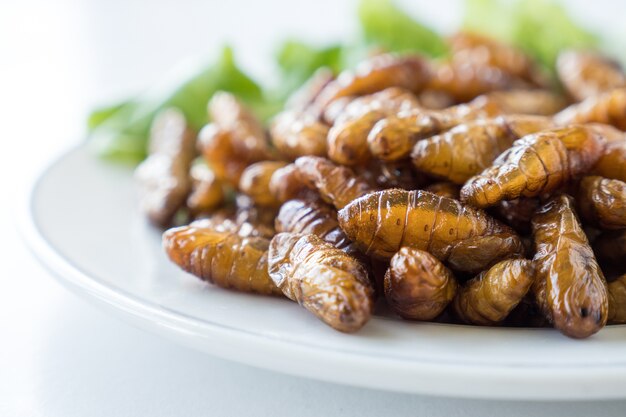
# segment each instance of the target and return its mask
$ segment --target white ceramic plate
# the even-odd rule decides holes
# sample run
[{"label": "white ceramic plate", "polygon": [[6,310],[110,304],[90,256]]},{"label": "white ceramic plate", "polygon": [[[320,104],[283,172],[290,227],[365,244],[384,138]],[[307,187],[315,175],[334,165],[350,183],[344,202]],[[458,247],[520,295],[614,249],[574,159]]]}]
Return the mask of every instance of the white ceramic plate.
[{"label": "white ceramic plate", "polygon": [[82,147],[69,152],[47,169],[33,187],[21,220],[22,229],[35,254],[65,285],[78,294],[96,302],[141,327],[210,354],[272,370],[340,383],[396,391],[477,398],[570,399],[626,398],[626,326],[610,327],[584,342],[571,340],[550,329],[479,328],[466,326],[414,323],[376,316],[357,334],[345,335],[328,328],[299,306],[286,300],[234,293],[210,286],[182,272],[168,262],[160,247],[160,232],[146,224],[137,212],[131,170],[99,161]]}]

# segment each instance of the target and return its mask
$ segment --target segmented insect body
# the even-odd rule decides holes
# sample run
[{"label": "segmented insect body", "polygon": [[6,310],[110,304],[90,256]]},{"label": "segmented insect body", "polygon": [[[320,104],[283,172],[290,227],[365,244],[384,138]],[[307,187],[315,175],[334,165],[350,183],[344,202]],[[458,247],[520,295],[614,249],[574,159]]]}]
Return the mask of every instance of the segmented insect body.
[{"label": "segmented insect body", "polygon": [[198,135],[198,147],[207,163],[218,179],[234,187],[238,186],[239,180],[243,171],[249,163],[233,146],[231,132],[221,129],[216,124],[208,124],[201,129]]},{"label": "segmented insect body", "polygon": [[609,306],[608,321],[612,324],[626,324],[626,273],[608,284]]},{"label": "segmented insect body", "polygon": [[598,95],[592,96],[579,103],[573,104],[559,112],[554,117],[555,123],[564,126],[579,123],[602,123],[614,126],[622,130],[626,130],[626,88],[620,88]]},{"label": "segmented insect body", "polygon": [[192,214],[196,216],[202,213],[208,213],[216,209],[224,203],[224,188],[222,182],[218,180],[212,170],[208,168],[205,164],[200,163],[194,165],[190,171],[190,175],[192,182],[192,189],[187,199],[187,206]]},{"label": "segmented insect body", "polygon": [[562,96],[549,90],[539,89],[516,89],[514,90],[495,91],[486,94],[484,99],[492,102],[501,109],[504,114],[522,114],[551,116],[566,107],[568,103],[566,99]]},{"label": "segmented insect body", "polygon": [[535,272],[532,261],[525,259],[508,259],[498,263],[463,285],[457,293],[453,304],[456,315],[466,323],[481,325],[492,325],[504,321],[509,314],[524,298],[529,291],[534,281]]},{"label": "segmented insect body", "polygon": [[261,161],[248,166],[242,173],[239,184],[239,190],[249,196],[256,205],[263,206],[276,207],[280,205],[280,201],[276,199],[270,191],[270,182],[273,175],[277,170],[286,166],[287,162],[275,161]]},{"label": "segmented insect body", "polygon": [[606,178],[618,180],[626,182],[626,140],[622,141],[616,141],[607,143],[605,150],[598,160],[592,171],[595,174]]},{"label": "segmented insect body", "polygon": [[419,56],[406,56],[398,57],[388,54],[381,54],[359,64],[354,71],[344,71],[333,81],[327,84],[317,98],[315,105],[322,109],[334,100],[348,96],[357,96],[375,93],[390,87],[399,87],[414,92],[420,92],[431,77],[430,66]]},{"label": "segmented insect body", "polygon": [[626,183],[618,180],[612,180],[596,176],[587,176],[582,179],[580,183],[577,201],[581,216],[586,222],[604,229],[622,229],[626,228]]},{"label": "segmented insect body", "polygon": [[444,266],[439,260],[427,252],[403,246],[392,258],[384,279],[384,289],[387,302],[397,314],[406,319],[419,320],[431,320],[440,315],[454,297],[457,286],[456,281],[451,271]]},{"label": "segmented insect body", "polygon": [[491,102],[481,98],[469,103],[451,107],[443,110],[435,111],[416,109],[400,112],[396,115],[387,117],[377,122],[372,128],[367,137],[367,144],[372,155],[385,161],[394,161],[408,157],[416,142],[423,139],[452,128],[460,124],[478,119],[493,117],[501,113],[499,108]]},{"label": "segmented insect body", "polygon": [[306,187],[301,180],[298,170],[299,169],[292,163],[278,169],[272,174],[269,185],[269,190],[272,196],[279,202],[283,203],[289,200],[298,198],[315,199],[315,192]]},{"label": "segmented insect body", "polygon": [[269,273],[275,283],[287,297],[297,302],[331,327],[343,332],[353,332],[361,328],[371,317],[373,305],[372,299],[373,291],[365,269],[357,260],[312,234],[279,233],[271,241],[269,252]]},{"label": "segmented insect body", "polygon": [[281,155],[288,159],[292,160],[304,155],[327,156],[327,138],[329,127],[323,123],[319,121],[315,115],[309,112],[284,111],[275,117],[270,128],[270,133],[272,142]]},{"label": "segmented insect body", "polygon": [[455,270],[477,272],[506,257],[516,256],[522,253],[523,249],[520,239],[513,231],[481,211],[464,205],[456,200],[440,196],[424,191],[408,191],[397,189],[392,189],[372,193],[350,203],[338,213],[339,224],[349,238],[355,242],[361,251],[380,258],[390,258],[403,246],[427,251],[442,261],[446,261]]},{"label": "segmented insect body", "polygon": [[556,68],[559,79],[567,91],[575,100],[580,101],[620,87],[626,87],[626,76],[616,61],[613,61],[597,53],[588,51],[565,51],[560,54],[557,60]]},{"label": "segmented insect body", "polygon": [[342,208],[351,201],[374,190],[372,188],[366,180],[356,175],[353,171],[346,167],[338,166],[325,158],[307,156],[298,158],[295,162],[300,177],[306,186],[317,191],[323,200],[334,205],[338,209]]},{"label": "segmented insect body", "polygon": [[574,211],[570,197],[562,195],[553,198],[539,209],[532,222],[536,253],[533,260],[537,269],[537,279],[535,285],[535,293],[541,294],[537,298],[544,312],[559,330],[569,337],[584,338],[600,330],[607,323],[608,309],[608,299],[605,279]]},{"label": "segmented insect body", "polygon": [[411,154],[412,163],[418,171],[462,185],[467,180],[492,164],[495,159],[512,145],[514,141],[528,134],[547,129],[552,126],[550,119],[539,116],[501,116],[494,119],[479,120],[459,125],[444,133],[417,142]]},{"label": "segmented insect body", "polygon": [[485,207],[493,205],[502,200],[508,200],[520,197],[533,197],[552,192],[578,176],[589,171],[603,153],[605,145],[604,139],[592,130],[581,126],[573,126],[529,135],[514,142],[513,146],[498,157],[491,166],[478,175],[468,180],[461,190],[461,200],[477,207]]},{"label": "segmented insect body", "polygon": [[278,233],[284,232],[308,234],[314,234],[339,249],[353,255],[357,254],[358,250],[352,241],[348,238],[340,227],[337,220],[336,213],[334,209],[322,203],[299,200],[291,200],[282,205],[275,222],[275,228]]},{"label": "segmented insect body", "polygon": [[171,260],[184,270],[208,282],[224,288],[240,291],[271,295],[278,295],[283,294],[269,277],[267,266],[267,250],[269,246],[269,240],[261,237],[243,237],[238,234],[236,226],[232,228],[226,227],[216,230],[208,222],[171,229],[165,232],[163,236],[163,244],[166,252]]}]

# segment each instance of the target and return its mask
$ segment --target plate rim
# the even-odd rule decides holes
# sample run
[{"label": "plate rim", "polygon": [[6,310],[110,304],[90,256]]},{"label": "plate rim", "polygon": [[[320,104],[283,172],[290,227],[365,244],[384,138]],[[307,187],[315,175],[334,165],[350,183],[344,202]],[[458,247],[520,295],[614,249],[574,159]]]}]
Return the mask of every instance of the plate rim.
[{"label": "plate rim", "polygon": [[[465,377],[468,384],[472,381],[484,381],[489,386],[504,380],[527,385],[540,378],[548,384],[562,384],[572,378],[584,378],[586,385],[600,384],[619,388],[605,391],[584,391],[574,394],[563,392],[545,391],[492,392],[478,384],[467,390],[442,389],[422,384],[407,386],[382,386],[378,383],[371,383],[366,378],[356,381],[350,377],[332,376],[299,369],[278,369],[276,365],[259,363],[259,359],[234,357],[219,349],[213,349],[212,355],[273,371],[349,385],[400,392],[452,397],[491,399],[534,399],[563,400],[615,399],[626,398],[626,383],[626,363],[610,365],[553,366],[549,367],[540,364],[524,366],[496,366],[416,360],[407,361],[400,358],[379,358],[374,355],[309,345],[211,322],[171,310],[107,284],[83,271],[55,250],[54,246],[44,236],[37,224],[34,211],[35,198],[38,188],[49,171],[77,152],[89,152],[88,142],[82,142],[54,156],[40,169],[33,174],[18,201],[16,215],[18,229],[27,247],[42,266],[59,282],[74,293],[120,314],[121,318],[130,319],[135,325],[181,343],[180,337],[188,338],[186,345],[208,353],[206,347],[201,349],[193,339],[207,337],[207,332],[214,338],[228,338],[230,343],[240,343],[250,339],[263,344],[264,354],[278,355],[282,352],[295,358],[304,355],[356,370],[364,359],[376,359],[380,370],[390,367],[401,373],[403,367],[408,375],[418,373],[426,378]],[[511,372],[516,376],[511,381]]]}]

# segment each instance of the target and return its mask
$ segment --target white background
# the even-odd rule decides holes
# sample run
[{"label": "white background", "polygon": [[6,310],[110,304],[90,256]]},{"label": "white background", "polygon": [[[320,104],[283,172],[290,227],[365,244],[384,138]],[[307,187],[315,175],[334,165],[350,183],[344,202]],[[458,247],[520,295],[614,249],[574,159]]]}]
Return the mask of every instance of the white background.
[{"label": "white background", "polygon": [[[566,403],[527,403],[474,401],[395,394],[334,385],[276,374],[213,358],[180,347],[117,321],[72,295],[51,279],[24,247],[15,226],[14,202],[21,197],[29,177],[57,154],[82,140],[85,115],[91,107],[135,93],[184,59],[212,56],[225,41],[234,45],[241,61],[259,78],[271,75],[270,58],[277,42],[287,35],[299,35],[307,39],[324,41],[349,36],[355,29],[353,1],[241,1],[148,1],[28,1],[14,2],[0,1],[0,205],[0,416],[211,416],[419,415],[424,416],[624,416],[626,402]],[[623,30],[624,2],[607,0],[567,2],[577,17],[600,31]],[[459,1],[403,1],[415,14],[442,29],[457,23]]]}]

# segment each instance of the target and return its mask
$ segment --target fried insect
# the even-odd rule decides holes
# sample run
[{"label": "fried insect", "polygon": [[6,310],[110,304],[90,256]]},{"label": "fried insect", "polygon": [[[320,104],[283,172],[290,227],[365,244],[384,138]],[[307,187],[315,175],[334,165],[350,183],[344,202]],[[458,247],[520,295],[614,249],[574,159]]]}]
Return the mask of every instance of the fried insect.
[{"label": "fried insect", "polygon": [[309,200],[315,200],[315,192],[304,185],[300,177],[298,168],[292,163],[278,169],[272,174],[269,185],[269,191],[275,200],[283,203],[292,199],[303,198]]},{"label": "fried insect", "polygon": [[566,107],[568,103],[564,97],[549,90],[537,89],[530,90],[528,89],[518,89],[516,90],[496,91],[486,94],[485,99],[490,101],[499,107],[504,114],[523,114],[549,116],[553,115]]},{"label": "fried insect", "polygon": [[454,312],[463,322],[479,325],[493,325],[501,322],[506,319],[509,314],[524,298],[529,291],[534,281],[535,272],[532,261],[525,259],[508,259],[498,263],[469,281],[459,289],[453,303]]},{"label": "fried insect", "polygon": [[611,324],[626,324],[626,273],[608,284],[609,305],[608,322]]},{"label": "fried insect", "polygon": [[446,261],[454,270],[472,272],[478,272],[502,259],[522,254],[523,247],[519,237],[510,229],[481,211],[465,205],[456,200],[440,196],[424,191],[408,191],[397,189],[393,189],[372,193],[350,203],[338,213],[339,224],[349,238],[354,241],[362,252],[381,258],[390,258],[403,246],[427,251],[442,261]]},{"label": "fried insect", "polygon": [[500,219],[506,224],[510,226],[519,233],[526,235],[531,232],[531,220],[540,204],[540,200],[536,198],[522,198],[500,201],[497,205],[493,207],[496,217]]},{"label": "fried insect", "polygon": [[239,184],[239,190],[249,196],[255,204],[261,206],[277,207],[281,204],[270,191],[270,183],[272,176],[277,170],[286,166],[287,162],[275,161],[261,161],[248,166],[242,173]]},{"label": "fried insect", "polygon": [[249,163],[233,147],[231,132],[221,129],[216,124],[208,124],[201,129],[198,135],[198,147],[205,160],[218,179],[234,187],[238,185],[240,177],[243,171]]},{"label": "fried insect", "polygon": [[275,228],[278,233],[284,232],[308,234],[313,234],[319,237],[325,241],[353,256],[359,254],[355,245],[345,234],[338,224],[336,212],[332,207],[320,202],[314,202],[299,200],[290,200],[281,206],[281,208],[275,220]]},{"label": "fried insect", "polygon": [[377,122],[368,135],[367,142],[371,154],[377,158],[386,161],[394,161],[408,157],[416,142],[423,139],[452,128],[457,125],[478,119],[494,117],[501,113],[500,109],[492,102],[481,98],[469,103],[451,107],[440,111],[429,111],[421,109],[400,112],[396,115],[387,117]]},{"label": "fried insect", "polygon": [[329,127],[318,120],[316,116],[309,112],[285,111],[275,117],[270,127],[270,133],[272,142],[281,155],[288,159],[292,160],[304,155],[327,156],[327,138]]},{"label": "fried insect", "polygon": [[259,161],[263,160],[274,159],[274,154],[269,145],[269,143],[262,124],[252,113],[249,109],[245,106],[231,93],[221,91],[215,93],[212,97],[208,105],[208,109],[212,122],[224,130],[230,132],[231,136],[232,145],[238,155],[243,155],[249,161]]},{"label": "fried insect", "polygon": [[391,308],[400,316],[405,319],[416,320],[432,320],[441,314],[454,297],[457,287],[456,281],[451,271],[447,268],[436,258],[427,252],[409,247],[402,247],[391,259],[390,265],[385,275],[384,282],[385,297]]},{"label": "fried insect", "polygon": [[454,59],[458,61],[470,61],[476,64],[498,68],[507,74],[527,81],[539,85],[545,84],[545,78],[539,71],[536,64],[526,53],[519,49],[507,44],[501,43],[494,39],[471,32],[460,32],[449,38],[450,45]]},{"label": "fried insect", "polygon": [[354,332],[360,329],[371,317],[373,306],[372,298],[373,290],[364,267],[354,258],[312,234],[279,233],[273,238],[270,244],[268,270],[273,281],[287,297],[297,302],[331,327],[342,332]]},{"label": "fried insect", "polygon": [[590,224],[605,229],[622,229],[626,228],[626,183],[616,180],[612,180],[597,176],[587,176],[581,180],[577,197],[577,202],[581,217]]},{"label": "fried insect", "polygon": [[599,331],[607,323],[608,309],[608,300],[606,282],[583,230],[576,216],[571,198],[564,194],[553,198],[538,210],[532,222],[536,253],[533,260],[537,269],[537,277],[534,289],[542,309],[556,328],[569,337],[578,338],[585,338]]},{"label": "fried insect", "polygon": [[176,109],[167,109],[159,114],[155,119],[151,130],[149,156],[137,169],[135,174],[140,187],[140,205],[141,209],[153,224],[164,227],[170,224],[177,211],[183,206],[191,187],[191,181],[189,177],[189,170],[195,155],[195,138],[193,133],[188,127],[184,115]]},{"label": "fried insect", "polygon": [[580,101],[620,87],[626,87],[626,76],[618,63],[610,59],[595,52],[587,51],[575,51],[571,50],[560,53],[557,61],[556,68],[559,79],[567,91],[575,100]]},{"label": "fried insect", "polygon": [[218,180],[212,170],[208,168],[205,164],[200,163],[194,165],[190,171],[190,175],[192,182],[192,188],[186,202],[187,206],[193,215],[196,216],[202,213],[207,213],[213,211],[224,203],[225,194],[222,182]]},{"label": "fried insect", "polygon": [[235,221],[237,225],[248,223],[258,231],[257,235],[259,235],[270,238],[275,234],[274,225],[274,220],[277,214],[277,206],[262,206],[255,204],[254,200],[248,196],[243,194],[238,194],[235,199],[236,206]]},{"label": "fried insect", "polygon": [[295,162],[299,175],[305,186],[318,192],[323,200],[333,205],[338,209],[340,209],[353,200],[373,191],[372,188],[366,180],[356,175],[353,171],[346,167],[338,166],[324,158],[308,156],[298,158]]},{"label": "fried insect", "polygon": [[316,103],[317,107],[323,109],[334,100],[343,97],[370,94],[392,87],[400,87],[413,92],[420,92],[431,76],[429,65],[419,56],[395,56],[388,54],[381,54],[373,57],[359,64],[354,71],[347,70],[343,72],[333,81],[327,84],[317,98]]},{"label": "fried insect", "polygon": [[461,200],[476,207],[485,207],[493,205],[502,200],[508,200],[523,197],[533,197],[552,192],[582,174],[588,172],[602,154],[605,146],[605,140],[594,131],[583,126],[572,126],[528,135],[514,142],[513,146],[498,157],[491,166],[478,175],[468,180],[461,190]]},{"label": "fried insect", "polygon": [[371,157],[367,144],[367,137],[376,122],[389,115],[405,110],[417,108],[419,104],[414,95],[410,91],[393,87],[367,96],[359,97],[346,106],[336,119],[334,125],[328,133],[328,154],[330,159],[343,165],[362,165],[368,162]]},{"label": "fried insect", "polygon": [[500,154],[511,147],[514,141],[526,135],[550,128],[552,124],[550,119],[539,116],[501,116],[494,119],[479,120],[459,125],[444,133],[417,142],[411,154],[413,165],[419,171],[434,177],[461,184],[491,165]]},{"label": "fried insect", "polygon": [[402,161],[387,162],[379,161],[373,161],[369,166],[355,169],[356,173],[369,181],[372,186],[377,189],[399,188],[407,190],[411,190],[420,188],[427,182],[426,178],[413,170],[410,161],[406,160]]},{"label": "fried insect", "polygon": [[626,140],[622,141],[608,142],[605,150],[593,168],[592,173],[606,178],[618,180],[626,182]]},{"label": "fried insect", "polygon": [[[249,292],[270,295],[281,295],[282,291],[272,281],[268,273],[268,254],[269,240],[261,237],[241,237],[236,230],[215,230],[210,227],[203,227],[203,223],[199,223],[168,230],[163,234],[163,245],[167,254],[172,261],[184,270],[208,282],[224,288],[245,292]],[[204,222],[204,226],[211,226],[209,222]]]},{"label": "fried insect", "polygon": [[430,192],[439,196],[446,197],[459,200],[460,194],[460,187],[456,184],[449,182],[436,182],[424,188],[424,190]]},{"label": "fried insect", "polygon": [[590,97],[579,103],[573,104],[558,113],[554,117],[555,122],[559,125],[565,126],[578,123],[600,123],[612,125],[622,130],[626,130],[626,88],[619,88],[602,94]]}]

